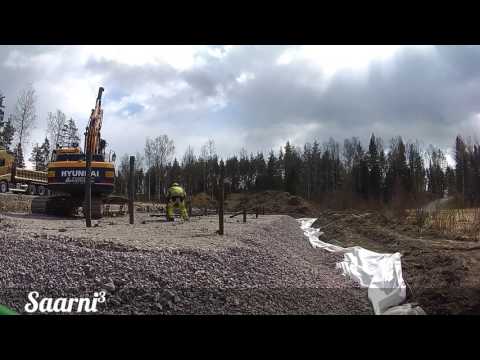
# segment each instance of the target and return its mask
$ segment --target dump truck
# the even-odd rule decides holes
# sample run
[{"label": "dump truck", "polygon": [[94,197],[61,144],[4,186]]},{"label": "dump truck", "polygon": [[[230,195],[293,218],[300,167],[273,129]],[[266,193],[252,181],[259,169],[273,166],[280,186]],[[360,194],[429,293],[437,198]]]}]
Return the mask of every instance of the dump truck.
[{"label": "dump truck", "polygon": [[0,193],[15,192],[44,196],[48,195],[48,191],[47,187],[48,181],[48,177],[47,172],[41,171],[30,170],[22,168],[17,168],[14,154],[6,149],[0,149]]}]

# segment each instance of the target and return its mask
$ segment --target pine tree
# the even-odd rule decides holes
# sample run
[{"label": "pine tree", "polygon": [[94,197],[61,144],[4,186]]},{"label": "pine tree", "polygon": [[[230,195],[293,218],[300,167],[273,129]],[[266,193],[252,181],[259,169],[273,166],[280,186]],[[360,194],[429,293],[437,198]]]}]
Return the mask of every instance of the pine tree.
[{"label": "pine tree", "polygon": [[280,179],[279,184],[279,189],[283,189],[284,188],[285,178],[285,174],[284,167],[285,169],[284,162],[284,157],[283,148],[280,148],[277,163],[277,167],[276,165],[277,170],[277,174],[278,174]]},{"label": "pine tree", "polygon": [[445,176],[446,180],[445,180],[448,196],[452,196],[455,194],[456,190],[456,186],[455,171],[449,166],[446,167]]},{"label": "pine tree", "polygon": [[6,122],[2,119],[0,122],[0,147],[9,150],[14,138],[15,130],[12,123],[12,117],[11,114]]},{"label": "pine tree", "polygon": [[302,176],[300,177],[302,184],[304,195],[306,199],[310,200],[312,196],[314,164],[313,160],[312,147],[310,143],[306,143],[304,147],[302,158]]},{"label": "pine tree", "polygon": [[250,166],[249,159],[247,153],[243,148],[240,154],[239,167],[240,181],[242,189],[248,190],[251,186],[251,180],[248,175]]},{"label": "pine tree", "polygon": [[368,155],[368,168],[369,172],[368,177],[368,193],[376,200],[380,199],[381,189],[381,170],[379,161],[379,157],[377,145],[377,141],[373,133],[370,140]]},{"label": "pine tree", "polygon": [[407,145],[408,161],[408,165],[410,177],[409,182],[410,189],[409,190],[413,195],[415,197],[424,191],[425,183],[425,176],[426,174],[421,153],[420,152],[420,147],[418,143],[412,143]]},{"label": "pine tree", "polygon": [[428,191],[433,194],[438,196],[443,197],[444,194],[447,187],[446,182],[446,177],[443,168],[446,161],[445,156],[441,150],[434,147],[435,146],[430,145],[428,152],[430,157],[429,166],[427,173],[428,183]]},{"label": "pine tree", "polygon": [[410,193],[412,188],[409,168],[408,167],[406,155],[406,148],[404,142],[400,136],[398,139],[398,145],[396,163],[397,166],[399,179],[405,193]]},{"label": "pine tree", "polygon": [[267,169],[263,153],[259,152],[258,152],[254,160],[255,170],[255,184],[256,190],[265,190],[268,188],[267,185]]},{"label": "pine tree", "polygon": [[43,152],[41,148],[38,144],[38,143],[33,147],[32,151],[31,156],[29,160],[30,161],[34,164],[34,169],[38,171],[43,171],[44,169],[43,167],[44,163]]},{"label": "pine tree", "polygon": [[[384,197],[386,184],[385,186],[387,166],[385,152],[383,148],[383,146],[379,154],[379,165],[381,177],[380,188],[380,197]],[[377,143],[380,144],[380,142]]]},{"label": "pine tree", "polygon": [[4,111],[5,105],[3,103],[5,96],[4,97],[1,91],[0,92],[0,124],[2,124],[4,120]]},{"label": "pine tree", "polygon": [[361,195],[364,199],[368,199],[369,197],[369,175],[368,162],[368,158],[364,157],[360,160],[359,168],[359,172],[360,182],[359,191]]},{"label": "pine tree", "polygon": [[269,154],[269,155],[267,163],[267,175],[266,186],[270,189],[275,189],[276,166],[276,162],[277,160],[273,151],[272,149]]},{"label": "pine tree", "polygon": [[295,149],[291,145],[289,141],[286,142],[285,149],[284,161],[285,181],[285,191],[293,195],[297,193],[297,187],[299,183],[299,178],[300,174],[299,167],[299,161],[297,153]]},{"label": "pine tree", "polygon": [[318,197],[320,193],[319,188],[319,181],[320,177],[319,170],[320,172],[321,152],[319,143],[315,140],[312,147],[312,160],[313,164],[312,171],[312,197],[316,198]]},{"label": "pine tree", "polygon": [[473,152],[471,155],[472,179],[471,184],[472,182],[472,195],[474,204],[478,204],[480,201],[480,145],[476,144],[473,148]]},{"label": "pine tree", "polygon": [[457,192],[464,201],[465,197],[465,193],[466,157],[466,146],[461,136],[457,136],[456,140],[455,149],[455,161],[456,165],[455,168],[456,188]]},{"label": "pine tree", "polygon": [[410,177],[410,173],[407,162],[405,146],[401,137],[396,137],[391,140],[390,151],[388,154],[387,160],[385,184],[385,201],[391,201],[394,197],[398,199],[403,199],[406,195],[410,194],[411,186]]},{"label": "pine tree", "polygon": [[46,136],[44,142],[41,146],[40,149],[42,156],[42,161],[40,170],[43,171],[47,171],[48,163],[50,159],[50,145],[49,141],[47,137]]},{"label": "pine tree", "polygon": [[364,162],[365,154],[360,142],[353,138],[351,144],[350,142],[351,147],[349,151],[350,152],[351,176],[352,186],[351,190],[353,193],[366,195],[368,192],[368,176],[366,177],[364,168],[366,164]]},{"label": "pine tree", "polygon": [[239,190],[240,175],[239,172],[239,165],[237,156],[234,156],[226,160],[225,169],[225,176],[227,180],[228,178],[228,183],[230,184],[229,189],[230,192],[234,192]]},{"label": "pine tree", "polygon": [[166,181],[170,184],[173,182],[182,182],[181,177],[182,174],[180,166],[176,158],[175,157],[173,163],[171,166],[169,170],[169,181]]}]

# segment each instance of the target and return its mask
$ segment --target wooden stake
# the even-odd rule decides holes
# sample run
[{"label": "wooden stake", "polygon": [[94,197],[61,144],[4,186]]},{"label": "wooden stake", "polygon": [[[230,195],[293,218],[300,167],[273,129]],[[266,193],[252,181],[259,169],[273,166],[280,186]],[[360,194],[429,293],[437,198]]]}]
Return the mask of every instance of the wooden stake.
[{"label": "wooden stake", "polygon": [[219,234],[222,235],[224,234],[224,166],[223,159],[220,163],[220,171],[219,192],[219,205],[218,209],[219,223]]},{"label": "wooden stake", "polygon": [[245,208],[243,210],[243,223],[246,223],[247,216],[247,212]]},{"label": "wooden stake", "polygon": [[192,215],[192,197],[190,193],[188,204],[188,214],[190,218]]},{"label": "wooden stake", "polygon": [[[87,146],[86,153],[86,163],[85,186],[85,204],[83,208],[86,223],[86,227],[91,227],[91,167],[92,155],[90,150]],[[88,134],[88,127],[84,137],[87,138]]]},{"label": "wooden stake", "polygon": [[128,207],[129,215],[129,220],[130,224],[134,224],[134,203],[135,183],[134,185],[135,177],[135,158],[134,156],[130,156],[130,164],[129,189],[128,193],[129,197]]}]

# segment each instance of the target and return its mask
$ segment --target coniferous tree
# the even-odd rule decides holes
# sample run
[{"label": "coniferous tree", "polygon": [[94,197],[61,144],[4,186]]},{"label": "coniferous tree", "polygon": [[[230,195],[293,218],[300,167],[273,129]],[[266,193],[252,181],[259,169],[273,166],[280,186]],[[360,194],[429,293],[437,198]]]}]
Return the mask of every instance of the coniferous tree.
[{"label": "coniferous tree", "polygon": [[453,196],[456,192],[456,186],[455,171],[449,166],[446,167],[445,176],[445,180],[448,196]]},{"label": "coniferous tree", "polygon": [[44,141],[40,148],[40,149],[42,156],[42,160],[41,171],[47,171],[48,163],[50,159],[50,143],[47,137],[45,137]]},{"label": "coniferous tree", "polygon": [[466,168],[466,146],[461,136],[457,136],[455,146],[455,164],[456,164],[455,168],[456,188],[457,192],[461,197],[462,200],[465,200],[465,186],[467,169]]},{"label": "coniferous tree", "polygon": [[266,185],[269,189],[276,190],[276,178],[277,174],[276,169],[276,164],[277,160],[273,151],[272,149],[269,154],[268,160],[267,163],[267,176]]},{"label": "coniferous tree", "polygon": [[288,140],[285,146],[284,164],[285,182],[285,191],[293,195],[297,193],[297,188],[299,184],[300,176],[300,165],[299,167],[300,160],[296,150],[294,147],[293,148]]},{"label": "coniferous tree", "polygon": [[381,177],[382,177],[380,165],[380,158],[378,150],[377,141],[373,133],[370,140],[368,155],[368,168],[369,172],[368,177],[368,192],[374,200],[379,200],[381,193]]},{"label": "coniferous tree", "polygon": [[12,116],[9,116],[8,121],[3,121],[5,120],[0,121],[0,147],[9,150],[14,138],[15,132],[15,128],[13,127],[12,120]]},{"label": "coniferous tree", "polygon": [[[401,137],[393,138],[388,148],[384,149],[382,139],[372,134],[366,151],[357,138],[346,139],[341,152],[337,142],[331,139],[320,147],[317,141],[304,144],[303,148],[296,147],[289,141],[278,152],[270,151],[267,157],[261,152],[247,154],[246,150],[225,159],[225,167],[226,192],[274,190],[281,190],[315,201],[320,201],[328,206],[335,205],[335,199],[341,199],[343,206],[356,206],[362,204],[361,199],[378,202],[383,200],[388,206],[394,199],[396,204],[403,206],[417,206],[427,199],[424,195],[430,193],[438,197],[459,192],[457,188],[462,188],[465,193],[460,195],[466,200],[466,204],[480,202],[480,145],[467,145],[462,140],[457,142],[457,162],[454,168],[447,166],[443,151],[437,148],[424,152],[418,142],[405,144]],[[207,190],[207,194],[216,194],[219,171],[219,157],[210,151],[207,143],[201,153],[197,158],[192,150],[185,154],[181,164],[175,159],[166,163],[163,169],[166,175],[167,182],[174,178],[184,185],[192,195]],[[146,150],[145,187],[144,192],[156,195],[158,182],[164,182],[156,170],[155,161],[148,161]],[[123,175],[119,170],[119,179]],[[425,153],[430,156],[424,159]]]},{"label": "coniferous tree", "polygon": [[410,191],[414,198],[417,198],[419,194],[423,193],[425,189],[425,180],[426,172],[424,166],[422,155],[420,151],[420,147],[418,143],[411,143],[407,145],[408,161],[408,166],[409,170],[410,178],[408,183],[410,187],[409,191]]},{"label": "coniferous tree", "polygon": [[33,147],[32,152],[29,161],[33,163],[34,167],[34,169],[38,171],[42,169],[43,159],[43,155],[40,147],[37,142],[37,144]]}]

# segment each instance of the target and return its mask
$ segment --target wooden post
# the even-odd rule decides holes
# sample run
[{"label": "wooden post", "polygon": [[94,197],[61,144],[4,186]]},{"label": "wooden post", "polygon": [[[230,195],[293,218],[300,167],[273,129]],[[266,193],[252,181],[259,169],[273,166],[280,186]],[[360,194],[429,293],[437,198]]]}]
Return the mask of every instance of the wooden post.
[{"label": "wooden post", "polygon": [[256,216],[257,219],[259,215],[259,208],[257,207],[255,211],[257,212],[255,214]]},{"label": "wooden post", "polygon": [[265,206],[263,206],[262,209],[262,215],[265,215]]},{"label": "wooden post", "polygon": [[134,185],[135,177],[135,158],[134,156],[130,156],[130,163],[129,184],[129,189],[128,193],[129,197],[128,207],[129,215],[129,220],[130,224],[134,224],[134,203],[135,183]]},{"label": "wooden post", "polygon": [[192,197],[190,193],[188,204],[188,213],[189,217],[192,217]]},{"label": "wooden post", "polygon": [[219,191],[219,198],[218,202],[219,204],[218,208],[219,224],[219,235],[223,235],[224,233],[224,165],[223,160],[221,160],[220,165],[220,170]]},{"label": "wooden post", "polygon": [[[85,217],[86,223],[86,227],[91,227],[91,165],[92,155],[90,150],[87,145],[86,152],[86,163],[85,186],[85,203],[83,209]],[[85,133],[85,138],[88,139],[88,127]]]},{"label": "wooden post", "polygon": [[247,216],[247,212],[245,208],[243,210],[243,223],[246,223]]}]

